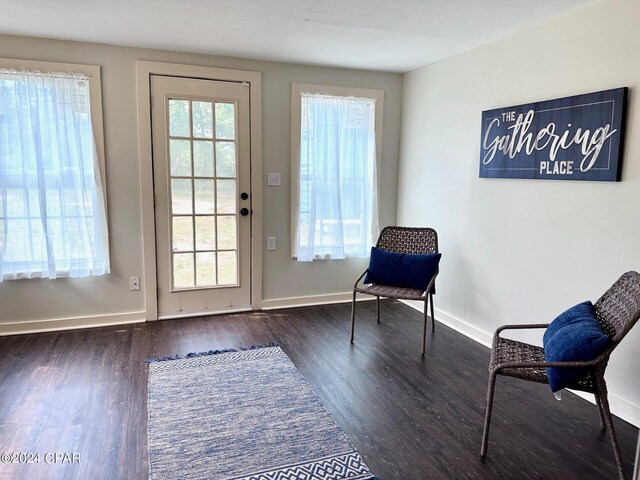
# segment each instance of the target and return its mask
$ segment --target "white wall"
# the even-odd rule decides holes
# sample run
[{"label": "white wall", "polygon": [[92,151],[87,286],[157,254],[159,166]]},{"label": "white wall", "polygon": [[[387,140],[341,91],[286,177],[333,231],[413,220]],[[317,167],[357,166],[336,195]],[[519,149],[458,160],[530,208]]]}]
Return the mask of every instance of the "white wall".
[{"label": "white wall", "polygon": [[[640,270],[640,150],[638,142],[640,135],[640,3],[636,0],[614,0],[597,2],[537,26],[521,30],[492,43],[406,74],[404,85],[397,223],[434,226],[438,231],[443,255],[435,305],[454,323],[483,340],[504,323],[547,323],[563,310],[586,299],[596,300],[625,270]],[[489,179],[478,179],[481,114],[483,110],[621,87],[630,86],[622,183]],[[640,344],[640,326],[636,327],[614,353],[606,376],[618,412],[640,423],[640,377],[637,373]],[[524,337],[540,344],[540,334]]]},{"label": "white wall", "polygon": [[[263,234],[278,237],[278,251],[263,253],[263,299],[271,299],[348,292],[367,261],[337,261],[302,264],[291,261],[289,241],[290,183],[290,89],[293,82],[380,89],[385,91],[381,200],[382,225],[394,223],[395,215],[402,84],[402,75],[398,74],[307,66],[83,43],[0,35],[0,57],[100,65],[102,70],[105,141],[112,275],[83,279],[33,280],[11,281],[0,284],[0,332],[15,331],[29,327],[8,327],[8,323],[87,316],[110,321],[144,319],[143,292],[129,292],[129,276],[143,276],[141,216],[138,153],[135,60],[147,60],[260,71],[263,75],[263,172],[283,173],[281,187],[264,187]],[[36,328],[46,328],[46,323],[31,323]],[[67,326],[77,326],[81,322],[69,321]]]}]

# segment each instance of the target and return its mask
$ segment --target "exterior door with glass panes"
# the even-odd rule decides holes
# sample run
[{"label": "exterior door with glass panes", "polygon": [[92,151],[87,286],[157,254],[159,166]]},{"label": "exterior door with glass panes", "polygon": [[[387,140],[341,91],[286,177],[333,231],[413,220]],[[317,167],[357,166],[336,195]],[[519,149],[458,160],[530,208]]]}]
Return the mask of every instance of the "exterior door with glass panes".
[{"label": "exterior door with glass panes", "polygon": [[151,76],[153,152],[158,290],[157,294],[159,318],[196,315],[251,308],[250,278],[250,241],[251,221],[250,172],[249,87],[240,83],[175,77]]}]

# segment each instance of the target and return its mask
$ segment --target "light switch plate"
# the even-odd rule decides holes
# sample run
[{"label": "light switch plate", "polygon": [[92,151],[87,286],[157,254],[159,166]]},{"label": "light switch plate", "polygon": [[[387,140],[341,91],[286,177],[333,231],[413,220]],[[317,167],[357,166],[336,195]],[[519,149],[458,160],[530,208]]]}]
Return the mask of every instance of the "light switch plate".
[{"label": "light switch plate", "polygon": [[268,173],[267,176],[267,185],[270,186],[280,186],[281,184],[281,174],[279,173]]},{"label": "light switch plate", "polygon": [[270,251],[275,251],[276,249],[276,237],[267,237],[267,250]]}]

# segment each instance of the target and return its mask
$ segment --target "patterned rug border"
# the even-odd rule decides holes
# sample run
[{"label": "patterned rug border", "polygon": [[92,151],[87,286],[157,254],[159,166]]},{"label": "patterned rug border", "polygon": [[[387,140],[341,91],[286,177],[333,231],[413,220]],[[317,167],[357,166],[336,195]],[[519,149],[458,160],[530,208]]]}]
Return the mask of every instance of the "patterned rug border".
[{"label": "patterned rug border", "polygon": [[[325,470],[330,469],[335,470],[342,469],[340,476],[335,478],[338,480],[381,480],[380,478],[373,475],[365,464],[363,459],[357,450],[353,450],[348,452],[327,456],[287,466],[283,466],[275,470],[267,470],[237,477],[232,477],[226,480],[264,480],[281,479],[314,478],[314,470]],[[363,473],[360,471],[363,467],[367,472]]]},{"label": "patterned rug border", "polygon": [[278,347],[281,345],[276,342],[267,342],[269,343],[256,344],[234,348],[230,348],[211,350],[204,352],[191,352],[185,355],[177,354],[173,356],[168,356],[153,358],[155,357],[144,359],[144,363],[151,363],[176,360],[201,357],[241,351],[261,349],[262,348]]},{"label": "patterned rug border", "polygon": [[153,362],[149,363],[149,374],[153,374],[165,371],[189,369],[219,364],[227,364],[241,362],[254,361],[269,357],[280,355],[287,356],[278,345],[273,347],[266,347],[243,350],[221,352],[209,355],[203,355],[177,359],[166,361]]}]

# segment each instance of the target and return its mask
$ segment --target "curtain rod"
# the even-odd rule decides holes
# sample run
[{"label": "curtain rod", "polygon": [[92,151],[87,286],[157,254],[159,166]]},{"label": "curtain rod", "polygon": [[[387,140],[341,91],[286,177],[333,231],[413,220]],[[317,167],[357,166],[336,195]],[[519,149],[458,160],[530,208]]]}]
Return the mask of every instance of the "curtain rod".
[{"label": "curtain rod", "polygon": [[311,93],[303,92],[299,94],[302,97],[326,98],[344,99],[343,98],[358,100],[366,100],[376,102],[378,99],[367,97],[345,96],[340,95],[320,94]]}]

